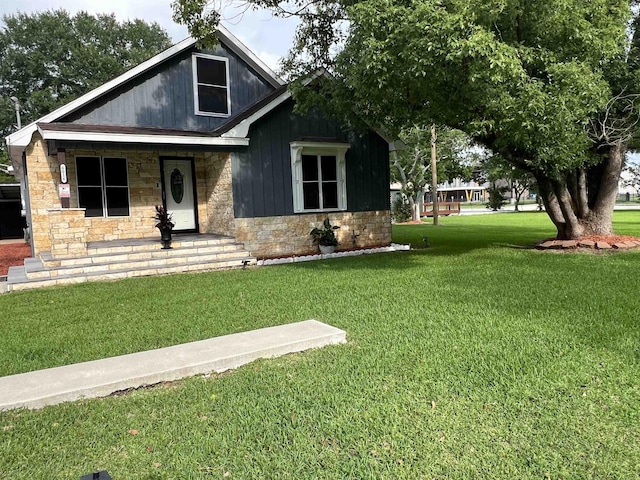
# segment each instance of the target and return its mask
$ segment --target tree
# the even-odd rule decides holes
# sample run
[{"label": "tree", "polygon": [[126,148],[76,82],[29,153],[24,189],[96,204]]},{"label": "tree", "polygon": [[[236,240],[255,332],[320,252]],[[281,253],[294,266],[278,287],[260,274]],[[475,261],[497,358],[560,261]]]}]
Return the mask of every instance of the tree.
[{"label": "tree", "polygon": [[[515,200],[514,204],[515,211],[519,211],[519,205],[521,198],[525,191],[538,187],[532,174],[511,164],[499,155],[486,155],[480,163],[480,172],[477,178],[482,181],[489,182],[490,184],[489,196],[493,192],[500,190],[500,196],[510,190]],[[504,205],[500,203],[500,208]]]},{"label": "tree", "polygon": [[6,169],[10,164],[6,151],[0,149],[0,183],[11,183],[16,181],[13,175],[6,173]]},{"label": "tree", "polygon": [[148,24],[141,20],[118,22],[113,14],[92,16],[82,11],[71,17],[64,9],[30,14],[6,15],[2,17],[4,25],[0,32],[0,135],[5,136],[15,129],[16,116],[14,106],[8,98],[14,96],[20,101],[23,126],[113,78],[171,45],[168,35],[157,23]]},{"label": "tree", "polygon": [[[557,238],[577,238],[587,234],[612,234],[612,214],[619,178],[629,143],[637,134],[640,52],[640,33],[629,0],[548,0],[543,2],[443,0],[317,0],[289,3],[272,0],[252,0],[252,4],[272,8],[279,15],[299,14],[302,22],[286,66],[304,74],[319,66],[329,69],[335,78],[319,89],[319,98],[327,98],[334,111],[347,117],[354,112],[366,114],[368,121],[385,126],[393,135],[414,124],[424,129],[434,122],[462,130],[521,170],[529,172],[535,177],[548,214],[557,228]],[[195,0],[178,0],[184,4]],[[307,89],[309,98],[315,94]]]},{"label": "tree", "polygon": [[[419,203],[431,178],[431,167],[430,163],[431,147],[431,137],[429,129],[414,127],[401,132],[400,137],[405,145],[402,150],[392,152],[390,161],[391,165],[391,181],[401,183],[401,193],[407,198],[412,214],[412,220],[420,220]],[[438,159],[438,178],[442,181],[458,178],[470,179],[472,167],[475,164],[478,154],[474,152],[472,140],[461,131],[441,127],[437,138],[436,147]]]},{"label": "tree", "polygon": [[491,183],[487,191],[489,199],[485,206],[493,211],[497,211],[501,209],[505,204],[506,206],[507,201],[504,195],[509,189],[508,187],[504,186],[499,186],[495,183]]},{"label": "tree", "polygon": [[625,186],[630,187],[634,189],[639,196],[640,194],[640,163],[632,163],[625,168],[626,176],[624,183]]}]

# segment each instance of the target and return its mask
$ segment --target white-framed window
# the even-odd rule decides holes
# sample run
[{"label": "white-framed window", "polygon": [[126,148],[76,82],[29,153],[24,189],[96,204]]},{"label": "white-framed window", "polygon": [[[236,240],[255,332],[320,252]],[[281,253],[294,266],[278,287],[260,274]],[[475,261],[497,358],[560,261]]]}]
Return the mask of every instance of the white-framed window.
[{"label": "white-framed window", "polygon": [[195,112],[197,115],[227,117],[231,115],[231,104],[229,82],[229,62],[227,58],[204,54],[197,53],[192,55],[193,75],[194,101]]},{"label": "white-framed window", "polygon": [[90,156],[75,156],[78,199],[78,206],[85,209],[85,217],[116,217],[129,216],[130,208],[129,188],[127,162],[126,158]]},{"label": "white-framed window", "polygon": [[340,143],[312,142],[299,142],[290,143],[291,154],[294,213],[347,210],[345,156],[350,144]]}]

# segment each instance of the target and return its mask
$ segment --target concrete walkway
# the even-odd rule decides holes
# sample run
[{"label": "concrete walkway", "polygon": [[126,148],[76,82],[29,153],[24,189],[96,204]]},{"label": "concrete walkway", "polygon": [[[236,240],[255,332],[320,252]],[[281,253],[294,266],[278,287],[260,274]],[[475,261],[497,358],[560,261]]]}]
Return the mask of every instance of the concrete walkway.
[{"label": "concrete walkway", "polygon": [[314,320],[266,328],[148,351],[4,377],[0,377],[0,411],[23,407],[37,408],[80,399],[106,396],[117,391],[213,372],[220,372],[238,367],[259,358],[270,358],[319,347],[346,342],[346,335],[344,331]]}]

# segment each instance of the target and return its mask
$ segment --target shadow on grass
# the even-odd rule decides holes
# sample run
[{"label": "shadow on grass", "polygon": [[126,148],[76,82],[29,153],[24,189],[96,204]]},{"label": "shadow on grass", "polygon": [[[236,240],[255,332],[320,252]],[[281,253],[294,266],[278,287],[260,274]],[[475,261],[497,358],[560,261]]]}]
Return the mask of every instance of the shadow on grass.
[{"label": "shadow on grass", "polygon": [[[481,225],[476,224],[472,226],[455,225],[439,226],[428,225],[394,226],[394,243],[410,244],[412,248],[427,252],[434,256],[444,256],[465,254],[476,250],[494,248],[508,248],[527,249],[532,247],[538,241],[548,238],[553,235],[549,230],[533,226],[529,227],[525,226]],[[429,246],[425,249],[425,239]]]}]

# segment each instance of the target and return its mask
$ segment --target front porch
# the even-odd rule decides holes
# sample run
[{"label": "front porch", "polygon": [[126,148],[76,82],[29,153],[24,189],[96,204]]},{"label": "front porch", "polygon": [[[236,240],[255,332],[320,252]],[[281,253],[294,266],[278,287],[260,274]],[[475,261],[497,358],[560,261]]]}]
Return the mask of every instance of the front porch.
[{"label": "front porch", "polygon": [[15,291],[55,285],[114,280],[135,277],[190,272],[198,272],[256,264],[256,260],[234,237],[216,234],[174,234],[171,249],[161,249],[159,237],[87,242],[85,254],[62,258],[53,256],[50,252],[43,252],[35,258],[25,259],[24,266],[10,267],[7,279],[7,291]]}]

